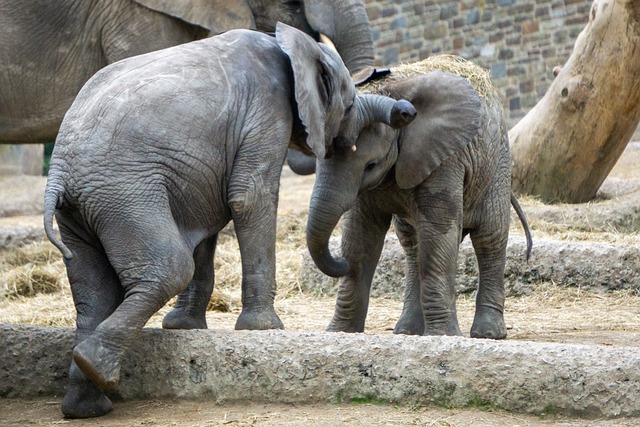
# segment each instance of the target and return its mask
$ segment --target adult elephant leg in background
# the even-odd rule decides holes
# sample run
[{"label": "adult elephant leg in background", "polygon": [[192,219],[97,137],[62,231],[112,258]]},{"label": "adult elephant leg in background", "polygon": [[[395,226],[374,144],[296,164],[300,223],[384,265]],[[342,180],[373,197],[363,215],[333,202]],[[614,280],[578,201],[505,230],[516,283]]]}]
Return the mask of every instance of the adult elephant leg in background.
[{"label": "adult elephant leg in background", "polygon": [[373,39],[363,0],[309,0],[305,1],[265,0],[119,0],[108,2],[93,0],[34,0],[27,2],[0,0],[0,86],[0,143],[46,143],[54,140],[64,115],[84,83],[101,68],[118,60],[199,39],[235,28],[255,28],[262,31],[274,31],[279,20],[314,36],[322,32],[332,39],[349,69],[356,70],[373,63]]}]

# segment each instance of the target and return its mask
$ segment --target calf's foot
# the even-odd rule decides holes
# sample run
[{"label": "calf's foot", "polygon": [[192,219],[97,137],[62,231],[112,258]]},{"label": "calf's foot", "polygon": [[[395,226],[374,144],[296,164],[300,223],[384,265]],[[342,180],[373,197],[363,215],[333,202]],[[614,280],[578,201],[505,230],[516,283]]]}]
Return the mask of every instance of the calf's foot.
[{"label": "calf's foot", "polygon": [[176,307],[164,317],[162,324],[163,329],[207,329],[206,317],[203,315],[196,315],[188,311],[188,310]]},{"label": "calf's foot", "polygon": [[113,408],[112,403],[100,388],[86,378],[74,362],[71,367],[69,375],[70,379],[66,392],[61,405],[61,411],[66,418],[85,418],[98,417],[109,413]]},{"label": "calf's foot", "polygon": [[73,350],[73,358],[75,362],[89,380],[93,382],[105,391],[110,391],[115,390],[119,382],[120,372],[120,353],[104,346],[99,340],[94,337],[90,337],[79,343]]},{"label": "calf's foot", "polygon": [[502,310],[499,310],[494,307],[484,306],[476,306],[476,311],[471,329],[470,336],[473,338],[505,339],[507,335],[507,331]]},{"label": "calf's foot", "polygon": [[251,310],[243,308],[241,313],[238,318],[235,327],[236,330],[256,330],[279,329],[284,329],[284,325],[276,313],[273,307],[263,309],[255,309]]},{"label": "calf's foot", "polygon": [[418,335],[423,335],[425,330],[424,321],[422,311],[420,307],[416,310],[408,310],[404,311],[395,326],[393,332],[395,334]]}]

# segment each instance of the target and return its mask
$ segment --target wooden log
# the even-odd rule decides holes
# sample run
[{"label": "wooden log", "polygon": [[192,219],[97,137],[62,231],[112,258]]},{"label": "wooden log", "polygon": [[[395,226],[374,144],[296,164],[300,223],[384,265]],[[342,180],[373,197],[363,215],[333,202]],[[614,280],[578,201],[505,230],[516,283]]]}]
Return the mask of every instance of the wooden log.
[{"label": "wooden log", "polygon": [[538,196],[545,202],[581,203],[591,200],[627,145],[640,121],[640,0],[595,0],[590,11],[588,23],[577,39],[572,54],[544,96],[532,110],[509,131],[513,165],[513,187],[515,192]]}]

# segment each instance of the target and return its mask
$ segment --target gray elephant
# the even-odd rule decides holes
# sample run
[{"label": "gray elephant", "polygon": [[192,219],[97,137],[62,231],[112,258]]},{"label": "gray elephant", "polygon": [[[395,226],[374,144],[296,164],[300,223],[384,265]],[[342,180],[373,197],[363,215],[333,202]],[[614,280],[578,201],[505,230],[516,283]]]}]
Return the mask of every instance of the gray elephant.
[{"label": "gray elephant", "polygon": [[[337,149],[331,158],[318,160],[316,181],[312,195],[307,228],[308,247],[314,261],[323,273],[340,278],[335,313],[328,329],[332,331],[360,332],[364,329],[371,283],[383,246],[385,235],[392,222],[406,256],[406,285],[403,312],[394,329],[395,333],[427,335],[462,335],[457,320],[455,301],[455,277],[459,244],[466,235],[470,235],[479,265],[479,284],[471,336],[498,339],[506,338],[503,310],[505,297],[503,283],[510,215],[510,202],[514,205],[527,234],[527,258],[531,247],[531,239],[524,215],[510,189],[511,169],[507,129],[500,102],[486,71],[457,57],[442,56],[394,70],[395,77],[385,79],[383,87],[369,89],[398,99],[405,98],[415,106],[418,118],[406,128],[395,130],[373,124],[362,131],[354,147]],[[342,257],[334,258],[328,248],[329,236],[345,211],[342,239]],[[474,86],[464,77],[437,68],[454,70],[470,79]]]},{"label": "gray elephant", "polygon": [[207,37],[234,28],[254,28],[272,33],[278,20],[315,36],[323,32],[332,40],[348,68],[353,72],[374,63],[373,37],[363,0],[308,0],[302,1],[266,0],[117,0],[108,2],[95,0],[31,0],[27,2],[0,0],[0,127],[0,143],[46,143],[54,140],[63,117],[83,84],[100,68],[124,58],[157,50]]},{"label": "gray elephant", "polygon": [[[66,115],[55,144],[45,195],[45,229],[49,238],[63,253],[77,313],[77,334],[67,391],[61,408],[66,417],[97,417],[112,409],[102,390],[113,390],[119,382],[120,359],[152,314],[179,293],[178,304],[163,320],[164,328],[206,328],[205,310],[214,285],[213,257],[218,232],[233,219],[242,258],[242,311],[236,323],[236,329],[263,329],[284,327],[274,310],[276,215],[280,172],[290,143],[323,158],[335,148],[352,144],[363,127],[379,120],[393,126],[407,125],[416,113],[410,103],[376,95],[357,95],[348,71],[337,54],[296,29],[279,23],[275,38],[252,30],[233,30],[218,36],[130,58],[104,68],[88,81]],[[62,240],[58,239],[51,225],[55,213]]]}]

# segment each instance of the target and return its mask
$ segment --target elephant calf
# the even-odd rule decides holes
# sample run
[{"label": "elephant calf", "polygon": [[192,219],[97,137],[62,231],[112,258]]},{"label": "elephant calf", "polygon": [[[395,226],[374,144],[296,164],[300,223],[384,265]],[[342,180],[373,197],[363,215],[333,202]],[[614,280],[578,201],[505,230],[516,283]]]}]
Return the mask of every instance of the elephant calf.
[{"label": "elephant calf", "polygon": [[[501,339],[507,337],[503,311],[505,296],[503,283],[511,203],[518,214],[527,234],[527,258],[532,244],[526,221],[510,187],[511,171],[507,129],[499,99],[486,71],[457,57],[442,56],[398,69],[379,86],[368,90],[411,101],[418,113],[416,120],[400,131],[373,124],[362,131],[354,148],[337,148],[332,158],[317,160],[317,177],[312,195],[307,230],[308,247],[314,261],[321,271],[330,276],[341,277],[335,313],[329,327],[332,331],[363,332],[371,283],[382,249],[385,235],[392,222],[406,256],[406,286],[403,312],[394,329],[394,333],[434,335],[461,335],[457,319],[455,301],[455,277],[459,244],[466,235],[470,235],[479,265],[479,280],[475,316],[471,330],[472,337]],[[345,211],[342,240],[342,258],[334,258],[328,248],[328,241],[334,227]]]},{"label": "elephant calf", "polygon": [[[113,406],[102,390],[113,390],[119,382],[120,359],[151,316],[174,296],[180,294],[176,307],[163,319],[164,328],[206,328],[205,312],[214,284],[213,258],[218,232],[233,219],[242,259],[242,311],[236,323],[236,329],[263,329],[284,327],[274,310],[276,215],[280,173],[289,145],[323,157],[338,146],[353,144],[362,128],[378,120],[397,127],[409,123],[416,113],[410,103],[376,95],[357,95],[349,73],[337,54],[293,27],[278,23],[275,38],[255,31],[233,30],[219,36],[119,61],[101,70],[83,87],[63,122],[55,144],[45,195],[45,229],[50,240],[63,252],[77,314],[76,342],[62,412],[69,417],[93,417],[107,413]],[[61,233],[60,241],[52,230],[54,212]]]}]

